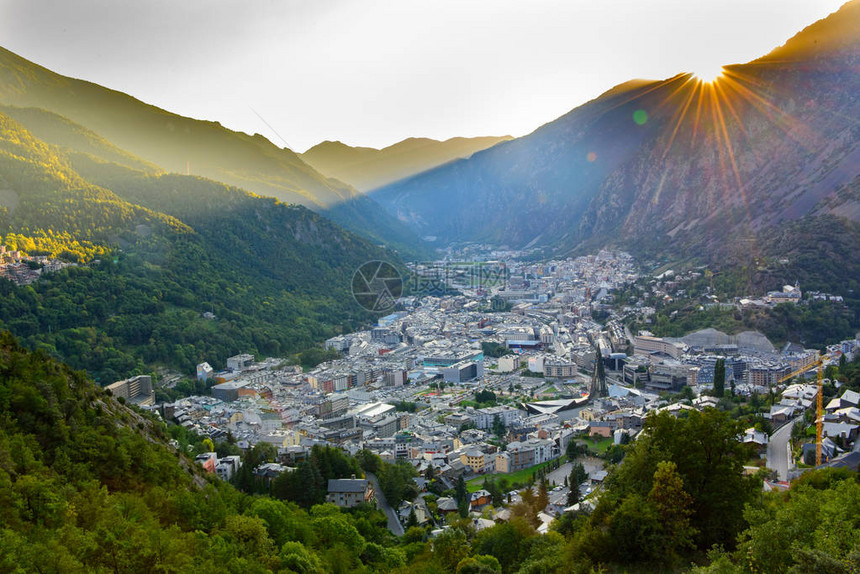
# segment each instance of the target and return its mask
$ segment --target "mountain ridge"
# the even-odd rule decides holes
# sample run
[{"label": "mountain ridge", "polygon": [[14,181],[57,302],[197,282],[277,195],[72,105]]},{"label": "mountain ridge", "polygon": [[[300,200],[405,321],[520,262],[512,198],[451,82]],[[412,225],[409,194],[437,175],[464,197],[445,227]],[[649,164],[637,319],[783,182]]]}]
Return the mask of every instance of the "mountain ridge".
[{"label": "mountain ridge", "polygon": [[[749,63],[761,63],[792,59],[807,60],[821,56],[825,53],[851,47],[851,36],[856,37],[856,25],[851,23],[860,20],[860,0],[850,0],[844,4],[836,12],[805,27],[786,41],[783,45],[776,47],[767,54]],[[832,16],[840,14],[836,19]]]},{"label": "mountain ridge", "polygon": [[[87,130],[90,142],[99,138],[143,162],[145,170],[195,174],[241,188],[262,196],[273,197],[283,202],[303,205],[334,219],[339,225],[405,252],[420,251],[420,242],[410,231],[368,199],[353,201],[361,195],[348,185],[327,178],[315,170],[289,149],[277,147],[260,134],[250,135],[229,130],[217,122],[186,118],[141,101],[127,94],[86,81],[60,75],[0,47],[0,103],[19,115],[29,113],[29,121],[48,122],[45,116],[19,110],[33,107],[54,114]],[[373,222],[374,226],[362,228],[360,222]],[[56,127],[60,121],[54,118],[49,121]]]},{"label": "mountain ridge", "polygon": [[[217,122],[187,118],[141,101],[127,94],[84,80],[62,76],[0,47],[0,100],[10,105],[40,108],[56,113],[84,126],[133,154],[173,172],[184,173],[189,162],[193,173],[209,176],[233,185],[252,182],[270,191],[266,194],[288,202],[324,205],[333,201],[342,201],[351,195],[349,190],[333,186],[307,166],[296,154],[286,148],[278,148],[259,134],[251,135],[229,130]],[[269,182],[258,176],[253,179],[227,155],[248,155],[258,151],[257,162],[272,172]],[[209,141],[209,157],[192,148],[194,130],[201,132]],[[274,170],[278,167],[296,177],[297,184],[287,184]]]},{"label": "mountain ridge", "polygon": [[[520,248],[527,246],[543,247],[545,255],[559,255],[609,244],[629,248],[641,255],[698,256],[705,261],[718,259],[750,237],[763,246],[770,231],[783,224],[817,214],[826,206],[828,213],[854,217],[858,211],[848,192],[860,176],[860,133],[855,122],[860,113],[854,94],[860,92],[860,74],[855,73],[860,56],[860,3],[856,1],[794,36],[780,50],[793,52],[794,60],[766,58],[725,68],[724,76],[712,84],[704,84],[689,74],[680,74],[662,81],[628,81],[524,136],[374,191],[371,195],[393,215],[417,228],[420,235],[438,235],[441,243],[479,241]],[[814,49],[815,67],[803,63],[804,50],[823,29],[839,31],[840,37],[830,39],[835,50]],[[481,219],[471,215],[482,208]]]},{"label": "mountain ridge", "polygon": [[300,155],[307,163],[328,176],[347,183],[362,192],[368,191],[458,159],[467,157],[512,138],[508,136],[485,136],[481,137],[454,137],[442,141],[429,138],[411,137],[391,145],[378,149],[367,147],[353,147],[338,141],[323,141]]},{"label": "mountain ridge", "polygon": [[[8,329],[32,349],[40,349],[109,383],[160,364],[190,374],[202,360],[217,364],[240,351],[279,357],[301,352],[338,333],[371,319],[350,297],[350,279],[355,269],[368,260],[384,259],[397,263],[397,256],[300,205],[288,204],[196,176],[144,171],[109,162],[95,155],[49,146],[0,111],[0,242],[29,255],[48,255],[80,264],[43,276],[27,287],[0,280],[0,329]],[[80,133],[64,122],[57,125],[76,134]]]}]

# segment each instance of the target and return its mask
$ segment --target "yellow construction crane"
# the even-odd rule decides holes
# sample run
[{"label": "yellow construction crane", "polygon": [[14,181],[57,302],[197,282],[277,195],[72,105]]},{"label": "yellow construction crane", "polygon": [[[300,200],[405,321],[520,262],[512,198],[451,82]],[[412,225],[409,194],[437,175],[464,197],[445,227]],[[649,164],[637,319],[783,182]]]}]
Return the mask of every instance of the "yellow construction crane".
[{"label": "yellow construction crane", "polygon": [[816,423],[816,466],[820,466],[822,462],[822,455],[823,415],[823,362],[819,360],[817,371],[817,400]]},{"label": "yellow construction crane", "polygon": [[778,384],[785,382],[796,376],[800,375],[808,371],[812,368],[817,367],[817,382],[816,405],[816,466],[820,466],[822,457],[823,422],[824,418],[823,413],[823,364],[828,355],[821,355],[817,360],[779,379]]},{"label": "yellow construction crane", "polygon": [[794,371],[789,374],[784,376],[777,380],[778,385],[788,381],[793,378],[802,374],[816,367],[820,366],[827,357],[824,354],[814,361],[806,365],[801,368]]}]

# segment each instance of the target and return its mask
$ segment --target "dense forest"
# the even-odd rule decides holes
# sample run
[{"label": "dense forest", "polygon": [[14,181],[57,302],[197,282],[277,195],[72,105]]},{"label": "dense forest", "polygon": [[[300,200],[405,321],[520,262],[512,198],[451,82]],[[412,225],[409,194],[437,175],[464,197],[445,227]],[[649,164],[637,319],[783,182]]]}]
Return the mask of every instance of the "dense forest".
[{"label": "dense forest", "polygon": [[[0,115],[0,200],[0,242],[33,255],[46,254],[82,264],[44,277],[30,286],[18,287],[4,280],[0,284],[4,304],[0,310],[0,326],[14,332],[28,347],[41,349],[79,369],[86,369],[103,384],[162,364],[190,374],[199,361],[222,367],[227,357],[240,352],[282,357],[313,347],[323,339],[373,319],[350,297],[349,282],[355,269],[368,260],[383,259],[398,262],[397,257],[302,207],[290,206],[206,179],[136,170],[80,152],[68,152],[41,142],[11,118]],[[90,147],[109,156],[97,139]],[[90,177],[85,179],[73,166],[87,169]],[[203,312],[213,313],[216,318],[203,318]],[[122,154],[108,147],[112,157]]]},{"label": "dense forest", "polygon": [[189,458],[168,446],[165,425],[122,405],[88,381],[85,376],[53,361],[42,353],[27,353],[5,332],[0,339],[0,572],[204,572],[330,572],[383,571],[405,564],[402,551],[379,523],[384,520],[372,507],[346,513],[328,504],[306,509],[270,498],[243,494],[227,484],[204,476]]},{"label": "dense forest", "polygon": [[[204,474],[184,453],[186,441],[177,450],[166,442],[181,427],[172,427],[116,401],[85,377],[39,352],[28,352],[4,331],[0,341],[0,572],[387,572],[530,573],[624,571],[767,572],[855,572],[860,566],[860,490],[856,474],[841,469],[809,472],[785,493],[760,493],[760,480],[740,473],[747,455],[736,437],[740,426],[716,409],[676,419],[665,413],[647,418],[645,436],[628,447],[623,463],[613,468],[593,513],[567,513],[554,522],[549,534],[536,533],[541,495],[523,491],[522,501],[511,506],[511,520],[476,532],[472,520],[453,517],[443,533],[430,537],[429,529],[413,526],[400,539],[387,532],[384,516],[370,505],[346,511],[322,502],[315,490],[298,486],[320,484],[321,479],[369,470],[392,474],[386,489],[407,484],[411,473],[379,468],[380,461],[367,452],[356,459],[331,448],[316,448],[306,465],[271,485],[271,494],[250,494]],[[249,467],[271,456],[263,447],[244,454]],[[247,473],[237,479],[240,488],[251,493],[262,490]]]}]

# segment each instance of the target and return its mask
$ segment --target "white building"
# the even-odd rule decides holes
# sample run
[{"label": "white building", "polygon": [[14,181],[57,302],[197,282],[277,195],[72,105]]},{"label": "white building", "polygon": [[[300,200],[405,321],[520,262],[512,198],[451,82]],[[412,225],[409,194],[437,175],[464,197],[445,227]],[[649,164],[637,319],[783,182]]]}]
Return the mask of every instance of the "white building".
[{"label": "white building", "polygon": [[498,362],[498,370],[502,372],[512,372],[516,370],[520,367],[520,358],[516,355],[507,355],[500,358]]},{"label": "white building", "polygon": [[227,368],[232,371],[235,372],[241,371],[246,369],[252,365],[254,361],[253,355],[249,354],[241,354],[234,356],[227,359]]},{"label": "white building", "polygon": [[523,414],[521,411],[504,406],[497,406],[474,410],[467,413],[470,418],[478,429],[491,429],[496,415],[504,423],[506,427],[511,425],[521,419]]},{"label": "white building", "polygon": [[221,480],[228,481],[232,478],[242,465],[241,457],[236,455],[230,455],[219,460],[215,468],[215,473]]},{"label": "white building", "polygon": [[196,371],[197,373],[197,379],[201,381],[205,381],[211,378],[214,374],[214,369],[210,366],[208,362],[204,362],[197,365]]},{"label": "white building", "polygon": [[535,373],[544,373],[544,356],[540,355],[535,356],[529,357],[528,362],[528,370]]},{"label": "white building", "polygon": [[446,382],[457,383],[461,383],[483,377],[484,372],[483,361],[479,361],[465,360],[441,369],[443,377]]}]

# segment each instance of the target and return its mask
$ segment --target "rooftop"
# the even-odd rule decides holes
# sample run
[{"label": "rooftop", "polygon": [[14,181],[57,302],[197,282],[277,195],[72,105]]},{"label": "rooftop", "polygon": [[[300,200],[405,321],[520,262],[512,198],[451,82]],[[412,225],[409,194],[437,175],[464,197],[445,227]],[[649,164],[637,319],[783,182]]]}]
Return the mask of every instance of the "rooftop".
[{"label": "rooftop", "polygon": [[328,482],[328,492],[361,493],[365,492],[368,480],[364,479],[330,479]]}]

